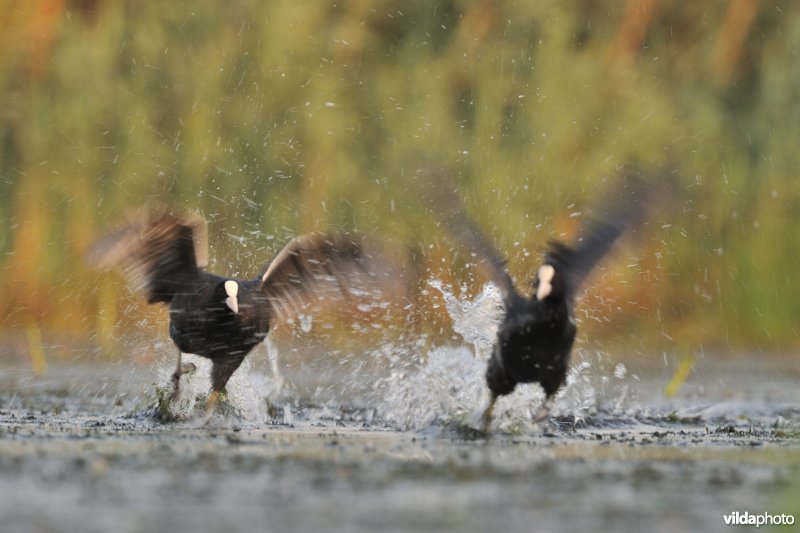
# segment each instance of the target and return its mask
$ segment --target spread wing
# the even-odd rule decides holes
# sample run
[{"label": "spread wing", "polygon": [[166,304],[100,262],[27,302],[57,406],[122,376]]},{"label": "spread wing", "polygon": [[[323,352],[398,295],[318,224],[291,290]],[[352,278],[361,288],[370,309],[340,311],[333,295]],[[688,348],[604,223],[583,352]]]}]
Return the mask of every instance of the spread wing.
[{"label": "spread wing", "polygon": [[464,211],[464,207],[450,180],[441,169],[434,169],[427,167],[422,185],[425,189],[425,199],[451,234],[475,255],[481,267],[485,269],[490,278],[501,290],[503,301],[507,309],[516,293],[513,282],[506,268],[506,261],[493,244],[480,230]]},{"label": "spread wing", "polygon": [[207,228],[205,220],[198,215],[175,215],[162,212],[151,212],[131,217],[127,225],[100,238],[90,247],[87,257],[88,263],[98,268],[122,268],[136,289],[143,291],[148,303],[170,302],[178,286],[200,275],[200,268],[207,264]]},{"label": "spread wing", "polygon": [[568,297],[574,297],[586,279],[597,265],[611,250],[616,242],[624,233],[641,225],[645,220],[650,206],[654,199],[656,188],[654,184],[646,182],[634,171],[628,171],[611,195],[596,209],[597,215],[586,224],[576,242],[571,247],[556,241],[550,241],[545,261],[556,265],[564,278]]},{"label": "spread wing", "polygon": [[267,296],[274,310],[285,318],[296,313],[311,299],[325,294],[330,295],[347,296],[353,293],[353,286],[360,285],[363,280],[371,276],[367,265],[372,263],[372,258],[366,253],[362,238],[345,235],[333,235],[312,233],[293,238],[268,265],[260,278],[261,289]]}]

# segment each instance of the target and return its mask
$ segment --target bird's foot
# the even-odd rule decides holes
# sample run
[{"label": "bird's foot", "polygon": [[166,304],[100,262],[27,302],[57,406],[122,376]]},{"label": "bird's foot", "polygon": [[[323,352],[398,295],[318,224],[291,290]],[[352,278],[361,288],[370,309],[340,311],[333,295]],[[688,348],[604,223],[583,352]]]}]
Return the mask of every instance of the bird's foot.
[{"label": "bird's foot", "polygon": [[220,394],[220,391],[212,391],[209,395],[206,402],[205,413],[206,424],[213,414],[214,414],[216,403]]},{"label": "bird's foot", "polygon": [[536,413],[532,415],[532,423],[537,424],[547,418],[549,414],[554,402],[553,398],[547,397],[544,402],[540,408]]},{"label": "bird's foot", "polygon": [[216,403],[220,394],[218,391],[212,391],[207,398],[204,412],[193,417],[198,426],[207,426],[211,425]]},{"label": "bird's foot", "polygon": [[183,374],[187,374],[194,373],[197,369],[196,365],[193,363],[185,363],[181,365],[181,375]]},{"label": "bird's foot", "polygon": [[175,371],[172,375],[171,380],[173,384],[173,392],[172,401],[175,402],[179,401],[180,397],[180,377],[184,374],[189,374],[195,372],[197,368],[193,363],[185,363],[181,365],[180,369]]},{"label": "bird's foot", "polygon": [[484,433],[488,433],[490,425],[492,421],[493,417],[493,412],[497,397],[493,395],[490,400],[489,403],[484,411],[481,416],[480,419],[479,429]]}]

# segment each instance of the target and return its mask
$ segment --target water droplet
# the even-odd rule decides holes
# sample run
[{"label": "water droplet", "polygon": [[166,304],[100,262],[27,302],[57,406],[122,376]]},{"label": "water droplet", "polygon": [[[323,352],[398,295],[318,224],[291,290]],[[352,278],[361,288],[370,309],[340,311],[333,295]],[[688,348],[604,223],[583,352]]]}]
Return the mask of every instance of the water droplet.
[{"label": "water droplet", "polygon": [[298,317],[301,329],[306,334],[311,332],[312,328],[313,319],[311,315],[301,314]]}]

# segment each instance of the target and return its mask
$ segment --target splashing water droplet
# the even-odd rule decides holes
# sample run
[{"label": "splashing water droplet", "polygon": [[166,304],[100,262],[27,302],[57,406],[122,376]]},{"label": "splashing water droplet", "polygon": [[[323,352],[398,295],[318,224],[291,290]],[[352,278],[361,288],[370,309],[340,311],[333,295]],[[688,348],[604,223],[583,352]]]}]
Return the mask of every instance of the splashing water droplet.
[{"label": "splashing water droplet", "polygon": [[489,283],[485,285],[480,293],[472,300],[460,300],[438,280],[429,280],[428,285],[439,291],[443,297],[448,314],[453,321],[453,329],[474,347],[476,355],[485,355],[489,353],[494,342],[498,324],[502,318],[503,306],[499,289],[493,284]]},{"label": "splashing water droplet", "polygon": [[300,313],[298,317],[300,325],[302,331],[307,334],[311,332],[313,323],[313,316]]}]

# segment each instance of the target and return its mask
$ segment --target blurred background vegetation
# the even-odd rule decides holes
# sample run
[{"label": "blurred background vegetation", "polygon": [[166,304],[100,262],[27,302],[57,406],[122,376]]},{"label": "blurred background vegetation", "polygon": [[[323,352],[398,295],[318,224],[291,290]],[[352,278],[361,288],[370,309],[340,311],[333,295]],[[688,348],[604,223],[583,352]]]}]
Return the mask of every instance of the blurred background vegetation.
[{"label": "blurred background vegetation", "polygon": [[161,202],[200,212],[209,219],[212,269],[249,276],[289,238],[301,232],[326,228],[356,230],[388,239],[392,251],[409,265],[406,297],[430,330],[447,321],[434,295],[425,294],[425,280],[433,276],[473,294],[484,281],[424,207],[410,181],[422,152],[452,169],[468,210],[510,258],[509,267],[519,281],[532,277],[545,240],[574,235],[584,210],[606,189],[620,166],[634,160],[646,168],[674,167],[679,186],[677,208],[657,213],[638,241],[605,265],[586,295],[580,318],[590,339],[616,338],[641,343],[640,351],[788,351],[797,348],[800,286],[795,280],[800,221],[800,181],[795,177],[800,134],[800,4],[790,1],[726,0],[703,2],[666,1],[359,0],[318,2],[240,0],[208,3],[77,0],[0,0],[0,310],[4,339],[19,339],[37,360],[43,335],[63,339],[98,337],[104,343],[145,319],[165,324],[166,312],[143,305],[116,276],[87,271],[81,256],[94,237],[118,222],[127,209]]}]

